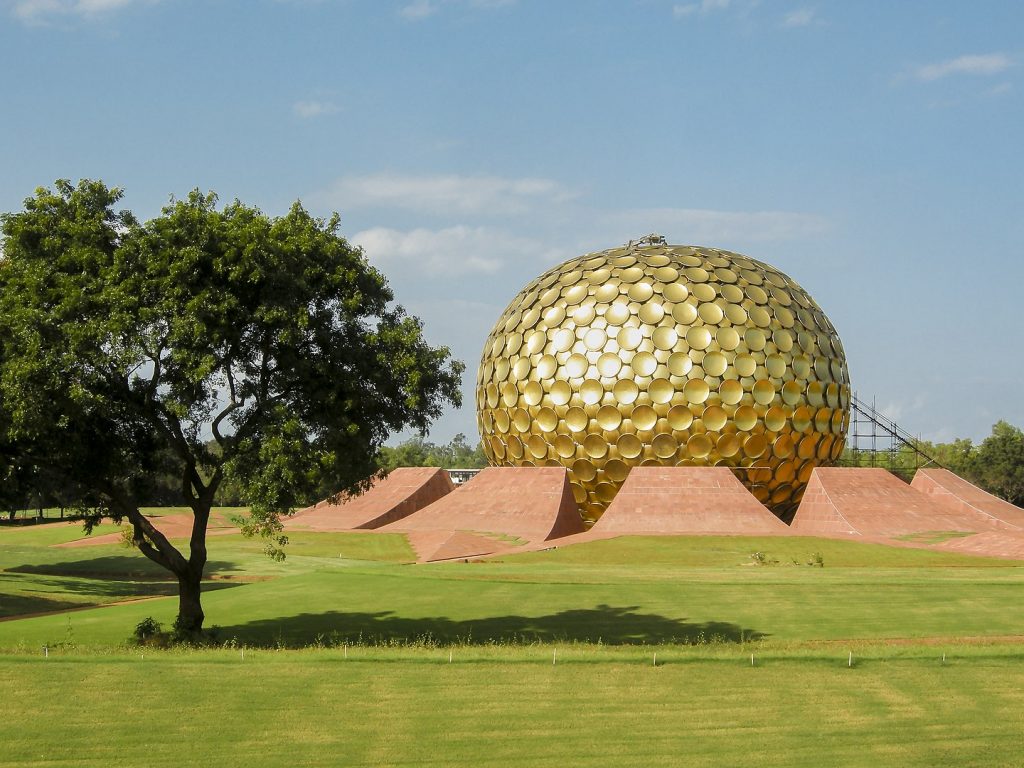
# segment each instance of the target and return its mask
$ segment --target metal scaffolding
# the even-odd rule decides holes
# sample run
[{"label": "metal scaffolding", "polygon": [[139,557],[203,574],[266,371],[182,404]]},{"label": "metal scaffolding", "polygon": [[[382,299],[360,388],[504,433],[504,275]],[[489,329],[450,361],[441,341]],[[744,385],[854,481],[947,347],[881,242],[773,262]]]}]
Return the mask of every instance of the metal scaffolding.
[{"label": "metal scaffolding", "polygon": [[883,467],[909,483],[917,469],[924,467],[943,467],[938,461],[922,449],[922,440],[912,435],[878,410],[874,399],[869,403],[861,400],[855,392],[852,397],[850,423],[846,441],[846,449],[838,463],[842,466],[869,467]]}]

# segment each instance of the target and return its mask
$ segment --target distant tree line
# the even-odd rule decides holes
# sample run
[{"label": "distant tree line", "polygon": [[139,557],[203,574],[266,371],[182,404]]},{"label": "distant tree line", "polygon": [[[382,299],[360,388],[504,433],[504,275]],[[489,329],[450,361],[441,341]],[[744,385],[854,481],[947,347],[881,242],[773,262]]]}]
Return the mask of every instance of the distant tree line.
[{"label": "distant tree line", "polygon": [[485,468],[488,463],[481,444],[478,441],[475,447],[470,445],[465,435],[460,432],[448,444],[435,444],[422,437],[413,437],[394,447],[385,446],[381,449],[380,466],[387,471],[399,467],[435,466],[447,469],[458,468]]}]

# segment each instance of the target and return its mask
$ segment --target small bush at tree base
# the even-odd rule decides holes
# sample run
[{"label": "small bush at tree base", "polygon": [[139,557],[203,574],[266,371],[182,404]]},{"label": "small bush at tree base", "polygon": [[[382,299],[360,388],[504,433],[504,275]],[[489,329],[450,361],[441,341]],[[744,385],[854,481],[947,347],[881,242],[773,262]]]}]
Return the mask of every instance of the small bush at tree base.
[{"label": "small bush at tree base", "polygon": [[143,645],[151,644],[158,639],[164,636],[161,623],[151,617],[147,617],[137,624],[133,632],[134,639],[138,644]]}]

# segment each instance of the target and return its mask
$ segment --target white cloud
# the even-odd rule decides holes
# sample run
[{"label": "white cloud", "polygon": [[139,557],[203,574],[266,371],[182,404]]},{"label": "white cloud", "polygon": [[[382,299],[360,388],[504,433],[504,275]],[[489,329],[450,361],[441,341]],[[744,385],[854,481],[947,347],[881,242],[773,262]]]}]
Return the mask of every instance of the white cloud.
[{"label": "white cloud", "polygon": [[330,101],[310,100],[301,100],[293,104],[293,113],[297,116],[304,119],[311,119],[325,115],[338,113],[340,109],[337,105]]},{"label": "white cloud", "polygon": [[27,22],[39,22],[50,16],[63,15],[94,16],[121,9],[140,2],[151,3],[158,0],[17,0],[13,7],[13,14],[20,19]]},{"label": "white cloud", "polygon": [[462,5],[472,9],[489,10],[514,5],[518,0],[413,0],[399,9],[398,14],[407,21],[419,21],[434,15],[440,11],[443,5],[450,7]]},{"label": "white cloud", "polygon": [[1014,61],[1008,55],[1001,53],[993,53],[981,55],[965,55],[948,60],[923,66],[917,69],[915,73],[917,78],[923,81],[933,81],[957,74],[964,74],[985,76],[998,74],[1008,69],[1014,65]]},{"label": "white cloud", "polygon": [[699,245],[712,243],[779,241],[796,239],[818,235],[827,230],[829,222],[818,216],[798,212],[772,211],[746,212],[674,208],[655,208],[627,211],[617,216],[616,221],[633,233],[656,231],[664,234],[670,242]]},{"label": "white cloud", "polygon": [[402,7],[399,11],[399,15],[403,18],[410,21],[417,21],[428,17],[439,11],[439,5],[429,0],[414,0],[414,1]]},{"label": "white cloud", "polygon": [[436,230],[421,228],[406,231],[378,227],[358,232],[349,240],[363,248],[371,262],[385,270],[398,266],[425,273],[441,276],[461,272],[494,273],[509,261],[551,253],[537,241],[490,228],[459,225]]},{"label": "white cloud", "polygon": [[785,16],[782,22],[782,26],[786,28],[794,28],[805,27],[821,23],[817,16],[816,10],[812,8],[803,8],[791,12]]},{"label": "white cloud", "polygon": [[490,176],[468,176],[452,175],[412,176],[384,174],[354,177],[342,177],[325,192],[315,197],[332,208],[343,209],[366,207],[391,207],[430,213],[453,214],[510,215],[520,214],[538,205],[566,201],[573,196],[553,180],[538,178],[525,178],[513,179]]},{"label": "white cloud", "polygon": [[675,4],[672,9],[673,17],[678,19],[696,14],[705,15],[717,11],[722,11],[729,8],[731,0],[701,0],[697,2],[682,4]]}]

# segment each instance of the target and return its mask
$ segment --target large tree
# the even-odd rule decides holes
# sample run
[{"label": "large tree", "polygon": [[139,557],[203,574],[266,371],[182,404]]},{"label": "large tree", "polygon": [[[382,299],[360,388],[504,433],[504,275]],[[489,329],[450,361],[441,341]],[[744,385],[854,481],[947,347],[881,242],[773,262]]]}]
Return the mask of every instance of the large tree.
[{"label": "large tree", "polygon": [[[214,195],[194,192],[143,225],[130,212],[115,210],[122,193],[96,181],[57,182],[54,190],[39,189],[21,211],[2,216],[3,249],[0,272],[0,455],[57,471],[81,491],[79,503],[93,521],[105,515],[131,523],[134,543],[146,556],[174,574],[181,588],[177,629],[191,634],[203,626],[200,586],[207,560],[206,535],[211,506],[220,484],[230,481],[243,489],[252,509],[247,531],[265,535],[272,555],[281,551],[281,517],[324,485],[357,492],[376,471],[379,449],[390,433],[407,427],[423,431],[447,403],[458,404],[461,364],[424,340],[419,321],[395,305],[384,277],[338,234],[339,219],[317,220],[296,203],[286,215],[274,218],[238,201],[219,209]],[[170,459],[194,518],[188,549],[179,551],[139,509],[150,477],[165,469]]]},{"label": "large tree", "polygon": [[993,425],[992,434],[978,445],[968,465],[968,470],[979,483],[993,493],[1018,506],[1024,506],[1024,433],[1021,429],[1002,420]]}]

